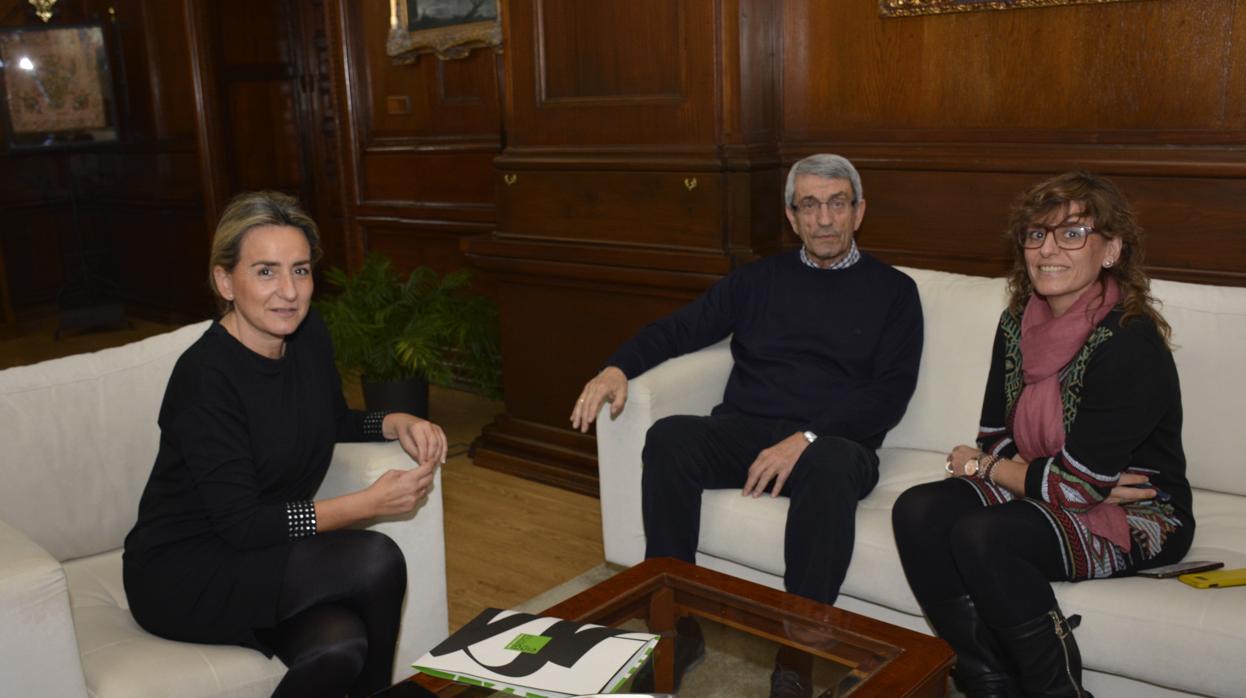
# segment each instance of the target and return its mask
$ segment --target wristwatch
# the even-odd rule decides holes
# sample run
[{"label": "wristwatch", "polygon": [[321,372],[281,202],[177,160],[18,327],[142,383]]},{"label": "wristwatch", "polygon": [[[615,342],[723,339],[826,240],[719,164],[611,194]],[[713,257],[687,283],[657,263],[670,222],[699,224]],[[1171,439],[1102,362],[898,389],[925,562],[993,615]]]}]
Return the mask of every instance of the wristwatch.
[{"label": "wristwatch", "polygon": [[814,443],[818,437],[814,432],[807,430],[802,434],[806,441],[810,444]]},{"label": "wristwatch", "polygon": [[979,459],[975,457],[968,460],[963,467],[964,475],[971,477],[975,476],[978,472],[980,467]]}]

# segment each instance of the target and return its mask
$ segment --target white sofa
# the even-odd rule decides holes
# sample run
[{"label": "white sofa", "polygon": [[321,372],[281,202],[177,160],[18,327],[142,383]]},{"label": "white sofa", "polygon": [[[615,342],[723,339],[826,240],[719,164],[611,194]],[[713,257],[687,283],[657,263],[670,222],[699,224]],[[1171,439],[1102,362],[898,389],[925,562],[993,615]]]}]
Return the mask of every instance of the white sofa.
[{"label": "white sofa", "polygon": [[[121,545],[137,516],[138,501],[155,458],[158,440],[157,414],[169,374],[177,357],[208,328],[206,321],[122,347],[0,371],[0,695],[39,698],[150,698],[229,696],[235,698],[269,696],[286,669],[279,660],[242,647],[189,644],[164,640],[144,632],[131,617],[122,583]],[[370,527],[389,534],[405,552],[409,580],[395,667],[396,680],[410,675],[409,664],[448,634],[441,494],[438,479],[424,504],[411,516],[376,522]],[[362,488],[390,468],[411,466],[398,444],[339,444],[318,498]]]},{"label": "white sofa", "polygon": [[[1006,301],[1003,280],[905,268],[918,284],[925,317],[925,343],[917,390],[901,423],[890,432],[880,452],[880,482],[858,508],[856,547],[837,606],[909,628],[930,632],[905,581],[893,540],[889,512],[898,495],[913,484],[942,478],[945,454],[956,444],[974,442],[995,324]],[[1125,579],[1055,584],[1063,611],[1084,616],[1076,634],[1086,666],[1085,686],[1099,696],[1246,696],[1246,587],[1199,591],[1176,580]],[[1189,559],[1223,560],[1227,568],[1246,567],[1246,363],[1246,289],[1155,281],[1152,288],[1173,328],[1184,406],[1184,443],[1198,524]],[[667,362],[630,382],[627,406],[615,421],[603,410],[598,429],[603,534],[606,560],[625,566],[643,559],[644,539],[640,500],[641,455],[646,429],[656,420],[672,414],[705,414],[721,400],[732,359],[726,342]],[[697,563],[781,589],[786,498],[742,498],[737,489],[705,492]]]}]

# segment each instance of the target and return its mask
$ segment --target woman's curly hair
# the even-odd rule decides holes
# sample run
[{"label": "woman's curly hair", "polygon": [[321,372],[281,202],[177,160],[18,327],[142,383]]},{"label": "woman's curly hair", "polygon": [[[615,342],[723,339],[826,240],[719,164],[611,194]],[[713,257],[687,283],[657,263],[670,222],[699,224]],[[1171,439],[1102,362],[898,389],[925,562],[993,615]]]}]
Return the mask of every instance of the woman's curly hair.
[{"label": "woman's curly hair", "polygon": [[1115,276],[1121,290],[1124,313],[1122,321],[1139,315],[1150,318],[1166,343],[1171,347],[1171,328],[1157,309],[1157,303],[1150,293],[1150,280],[1142,270],[1143,252],[1142,242],[1143,234],[1129,201],[1110,180],[1084,171],[1062,174],[1037,184],[1018,198],[1012,208],[1007,234],[1014,250],[1014,263],[1008,279],[1009,310],[1019,318],[1034,289],[1027,270],[1021,236],[1034,221],[1046,218],[1055,212],[1065,211],[1076,201],[1084,206],[1083,215],[1094,220],[1094,229],[1108,239],[1120,239],[1122,243],[1120,255],[1111,267],[1101,269],[1099,274]]}]

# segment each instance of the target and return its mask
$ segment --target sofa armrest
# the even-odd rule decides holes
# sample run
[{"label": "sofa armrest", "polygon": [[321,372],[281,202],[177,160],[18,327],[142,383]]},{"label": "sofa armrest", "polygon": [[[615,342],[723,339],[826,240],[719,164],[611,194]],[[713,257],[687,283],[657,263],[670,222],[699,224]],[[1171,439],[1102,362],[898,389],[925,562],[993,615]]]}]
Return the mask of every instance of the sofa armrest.
[{"label": "sofa armrest", "polygon": [[86,696],[86,690],[73,623],[67,583],[63,569],[57,560],[22,532],[0,520],[0,685],[8,696]]},{"label": "sofa armrest", "polygon": [[645,543],[641,507],[641,455],[647,431],[652,424],[661,418],[678,414],[707,415],[721,400],[733,362],[727,339],[705,349],[666,361],[629,382],[627,403],[617,418],[610,419],[608,405],[604,405],[597,421],[597,439],[604,548],[607,561],[628,567],[643,560]]},{"label": "sofa armrest", "polygon": [[[441,475],[439,470],[425,500],[413,513],[371,521],[366,527],[386,534],[398,544],[404,555],[407,569],[407,592],[395,659],[394,680],[398,681],[411,675],[411,663],[448,636],[448,607],[445,562]],[[324,498],[345,494],[365,488],[390,469],[410,469],[414,464],[397,442],[383,443],[341,443],[336,445],[331,466],[316,497]]]}]

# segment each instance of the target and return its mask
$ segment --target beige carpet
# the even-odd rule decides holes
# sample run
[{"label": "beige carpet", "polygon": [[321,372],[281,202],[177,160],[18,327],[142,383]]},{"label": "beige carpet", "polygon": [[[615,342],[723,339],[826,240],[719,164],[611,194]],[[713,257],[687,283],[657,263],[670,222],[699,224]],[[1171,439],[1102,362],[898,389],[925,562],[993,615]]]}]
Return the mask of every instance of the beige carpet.
[{"label": "beige carpet", "polygon": [[[746,698],[754,696],[765,698],[769,693],[769,681],[776,645],[766,640],[729,630],[715,623],[702,621],[701,625],[706,639],[706,656],[685,676],[679,695],[686,698]],[[515,610],[537,613],[613,576],[618,570],[612,566],[602,564],[517,606]],[[818,659],[814,673],[815,696],[829,697],[839,695],[832,687],[838,684],[846,669]],[[636,630],[646,630],[641,621],[634,621]]]}]

